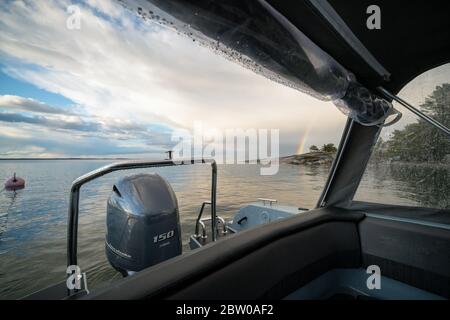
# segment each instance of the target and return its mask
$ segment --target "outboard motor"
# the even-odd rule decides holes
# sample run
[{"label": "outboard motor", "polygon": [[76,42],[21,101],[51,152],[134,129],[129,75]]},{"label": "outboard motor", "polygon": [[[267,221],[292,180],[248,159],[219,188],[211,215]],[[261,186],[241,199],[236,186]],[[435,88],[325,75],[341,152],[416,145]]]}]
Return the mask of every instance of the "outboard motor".
[{"label": "outboard motor", "polygon": [[181,233],[179,219],[179,211],[176,196],[169,183],[157,174],[140,174],[122,178],[113,186],[113,191],[108,200],[107,211],[106,255],[111,265],[125,276],[181,254],[182,250]]}]

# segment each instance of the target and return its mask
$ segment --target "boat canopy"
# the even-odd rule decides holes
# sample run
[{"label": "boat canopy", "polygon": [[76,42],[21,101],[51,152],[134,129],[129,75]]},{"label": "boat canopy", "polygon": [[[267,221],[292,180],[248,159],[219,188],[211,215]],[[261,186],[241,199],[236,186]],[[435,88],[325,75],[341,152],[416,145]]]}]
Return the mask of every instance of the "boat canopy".
[{"label": "boat canopy", "polygon": [[[428,69],[448,62],[450,55],[449,19],[436,18],[435,14],[442,15],[447,13],[448,3],[443,1],[430,2],[412,1],[400,8],[403,2],[383,1],[376,2],[381,9],[381,29],[371,30],[365,25],[368,17],[367,8],[372,4],[367,1],[328,1],[324,0],[282,1],[267,0],[245,1],[221,0],[120,0],[124,5],[138,14],[143,20],[152,20],[163,26],[171,28],[190,37],[195,41],[244,66],[275,81],[309,94],[321,100],[331,100],[348,116],[362,125],[385,125],[398,121],[401,116],[377,90],[380,86],[396,93],[413,78]],[[399,17],[398,12],[405,12]]]},{"label": "boat canopy", "polygon": [[[365,0],[350,1],[334,0],[327,1],[345,22],[353,33],[376,59],[390,74],[389,79],[383,79],[358,57],[345,41],[333,41],[330,32],[316,30],[313,34],[308,31],[308,35],[324,49],[340,61],[345,66],[351,69],[363,84],[372,88],[381,86],[396,94],[408,83],[417,76],[431,69],[450,62],[450,2],[445,0],[438,0],[428,1],[422,0],[400,1],[379,0],[375,1]],[[366,9],[373,4],[377,4],[381,10],[381,28],[376,30],[369,30],[366,25],[367,18]],[[290,18],[295,16],[298,11],[289,13],[297,3],[302,3],[303,1],[280,1],[278,9]],[[302,26],[297,26],[307,33],[303,26],[307,21],[303,21]],[[320,24],[326,26],[326,21]],[[279,1],[273,1],[274,5]],[[302,18],[299,16],[296,21]]]}]

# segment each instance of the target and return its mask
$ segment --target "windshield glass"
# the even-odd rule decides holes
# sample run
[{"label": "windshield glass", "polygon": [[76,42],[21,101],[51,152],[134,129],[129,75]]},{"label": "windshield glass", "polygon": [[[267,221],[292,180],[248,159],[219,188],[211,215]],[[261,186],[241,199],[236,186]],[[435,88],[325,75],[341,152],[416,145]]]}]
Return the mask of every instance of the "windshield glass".
[{"label": "windshield glass", "polygon": [[[450,139],[445,133],[406,110],[401,106],[395,105],[403,114],[403,118],[396,124],[390,127],[383,128],[355,198],[355,200],[360,200],[379,203],[437,208],[450,208]],[[446,126],[450,127],[450,63],[426,72],[413,80],[400,91],[399,96],[403,99]]]},{"label": "windshield glass", "polygon": [[[218,175],[217,214],[229,222],[240,208],[265,198],[278,200],[273,206],[289,206],[294,213],[300,212],[297,208],[314,208],[326,181],[347,118],[329,102],[322,101],[262,76],[232,61],[170,28],[139,18],[136,11],[127,10],[115,1],[78,1],[76,7],[67,1],[0,1],[0,159],[0,176],[4,182],[16,175],[25,180],[25,189],[0,192],[0,298],[18,298],[66,279],[66,249],[68,202],[71,182],[80,176],[112,162],[139,159],[165,159],[167,150],[177,151],[181,137],[186,142],[200,141],[189,149],[194,157],[214,155],[219,164]],[[183,252],[189,252],[189,238],[195,229],[195,222],[203,201],[210,199],[211,171],[207,165],[115,172],[84,185],[81,189],[78,252],[78,262],[82,271],[87,273],[88,287],[92,290],[118,280],[122,277],[110,264],[105,256],[106,205],[114,184],[123,176],[156,172],[170,183],[178,199]]]}]

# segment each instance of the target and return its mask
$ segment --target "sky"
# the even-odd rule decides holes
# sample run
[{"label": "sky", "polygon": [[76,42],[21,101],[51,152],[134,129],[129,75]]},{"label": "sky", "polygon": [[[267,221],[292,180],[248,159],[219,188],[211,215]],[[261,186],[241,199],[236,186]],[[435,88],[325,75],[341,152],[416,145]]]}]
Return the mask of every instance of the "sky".
[{"label": "sky", "polygon": [[[97,0],[69,1],[65,0],[21,1],[0,1],[0,158],[19,157],[152,157],[172,148],[176,142],[172,138],[173,132],[180,129],[190,130],[200,121],[206,129],[280,129],[280,155],[287,155],[306,151],[311,144],[321,145],[330,142],[338,144],[346,119],[330,102],[320,101],[305,94],[269,80],[197,44],[187,37],[149,22],[142,21],[115,1]],[[67,29],[67,20],[71,15],[67,8],[75,3],[80,9],[80,29]]]}]

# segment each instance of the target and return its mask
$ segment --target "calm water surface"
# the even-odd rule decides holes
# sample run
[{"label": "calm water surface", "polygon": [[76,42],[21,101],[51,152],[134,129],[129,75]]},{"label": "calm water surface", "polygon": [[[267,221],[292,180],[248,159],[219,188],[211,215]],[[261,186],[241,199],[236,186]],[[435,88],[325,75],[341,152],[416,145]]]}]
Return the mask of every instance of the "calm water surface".
[{"label": "calm water surface", "polygon": [[[66,234],[69,191],[72,181],[81,175],[109,163],[108,161],[90,160],[61,160],[25,161],[0,161],[0,177],[4,181],[15,172],[26,180],[26,188],[15,193],[3,191],[0,194],[0,298],[18,298],[65,279],[66,257]],[[113,184],[120,176],[142,172],[156,172],[168,180],[177,194],[179,205],[184,248],[186,250],[189,236],[193,230],[195,220],[202,202],[209,199],[211,178],[210,165],[187,166],[116,172],[100,178],[83,186],[80,198],[80,213],[78,255],[80,268],[87,273],[90,289],[105,285],[121,277],[107,262],[104,251],[105,223],[106,202]],[[273,176],[259,176],[259,165],[219,165],[217,205],[218,214],[229,220],[240,207],[254,201],[259,197],[274,198],[283,204],[310,208],[314,207],[325,183],[328,173],[329,167],[313,167],[282,164],[278,173]],[[403,204],[417,204],[409,189],[403,194],[397,182],[384,179],[383,190],[394,202],[398,200]],[[376,185],[376,181],[365,179],[364,188],[370,188],[370,184]]]}]

